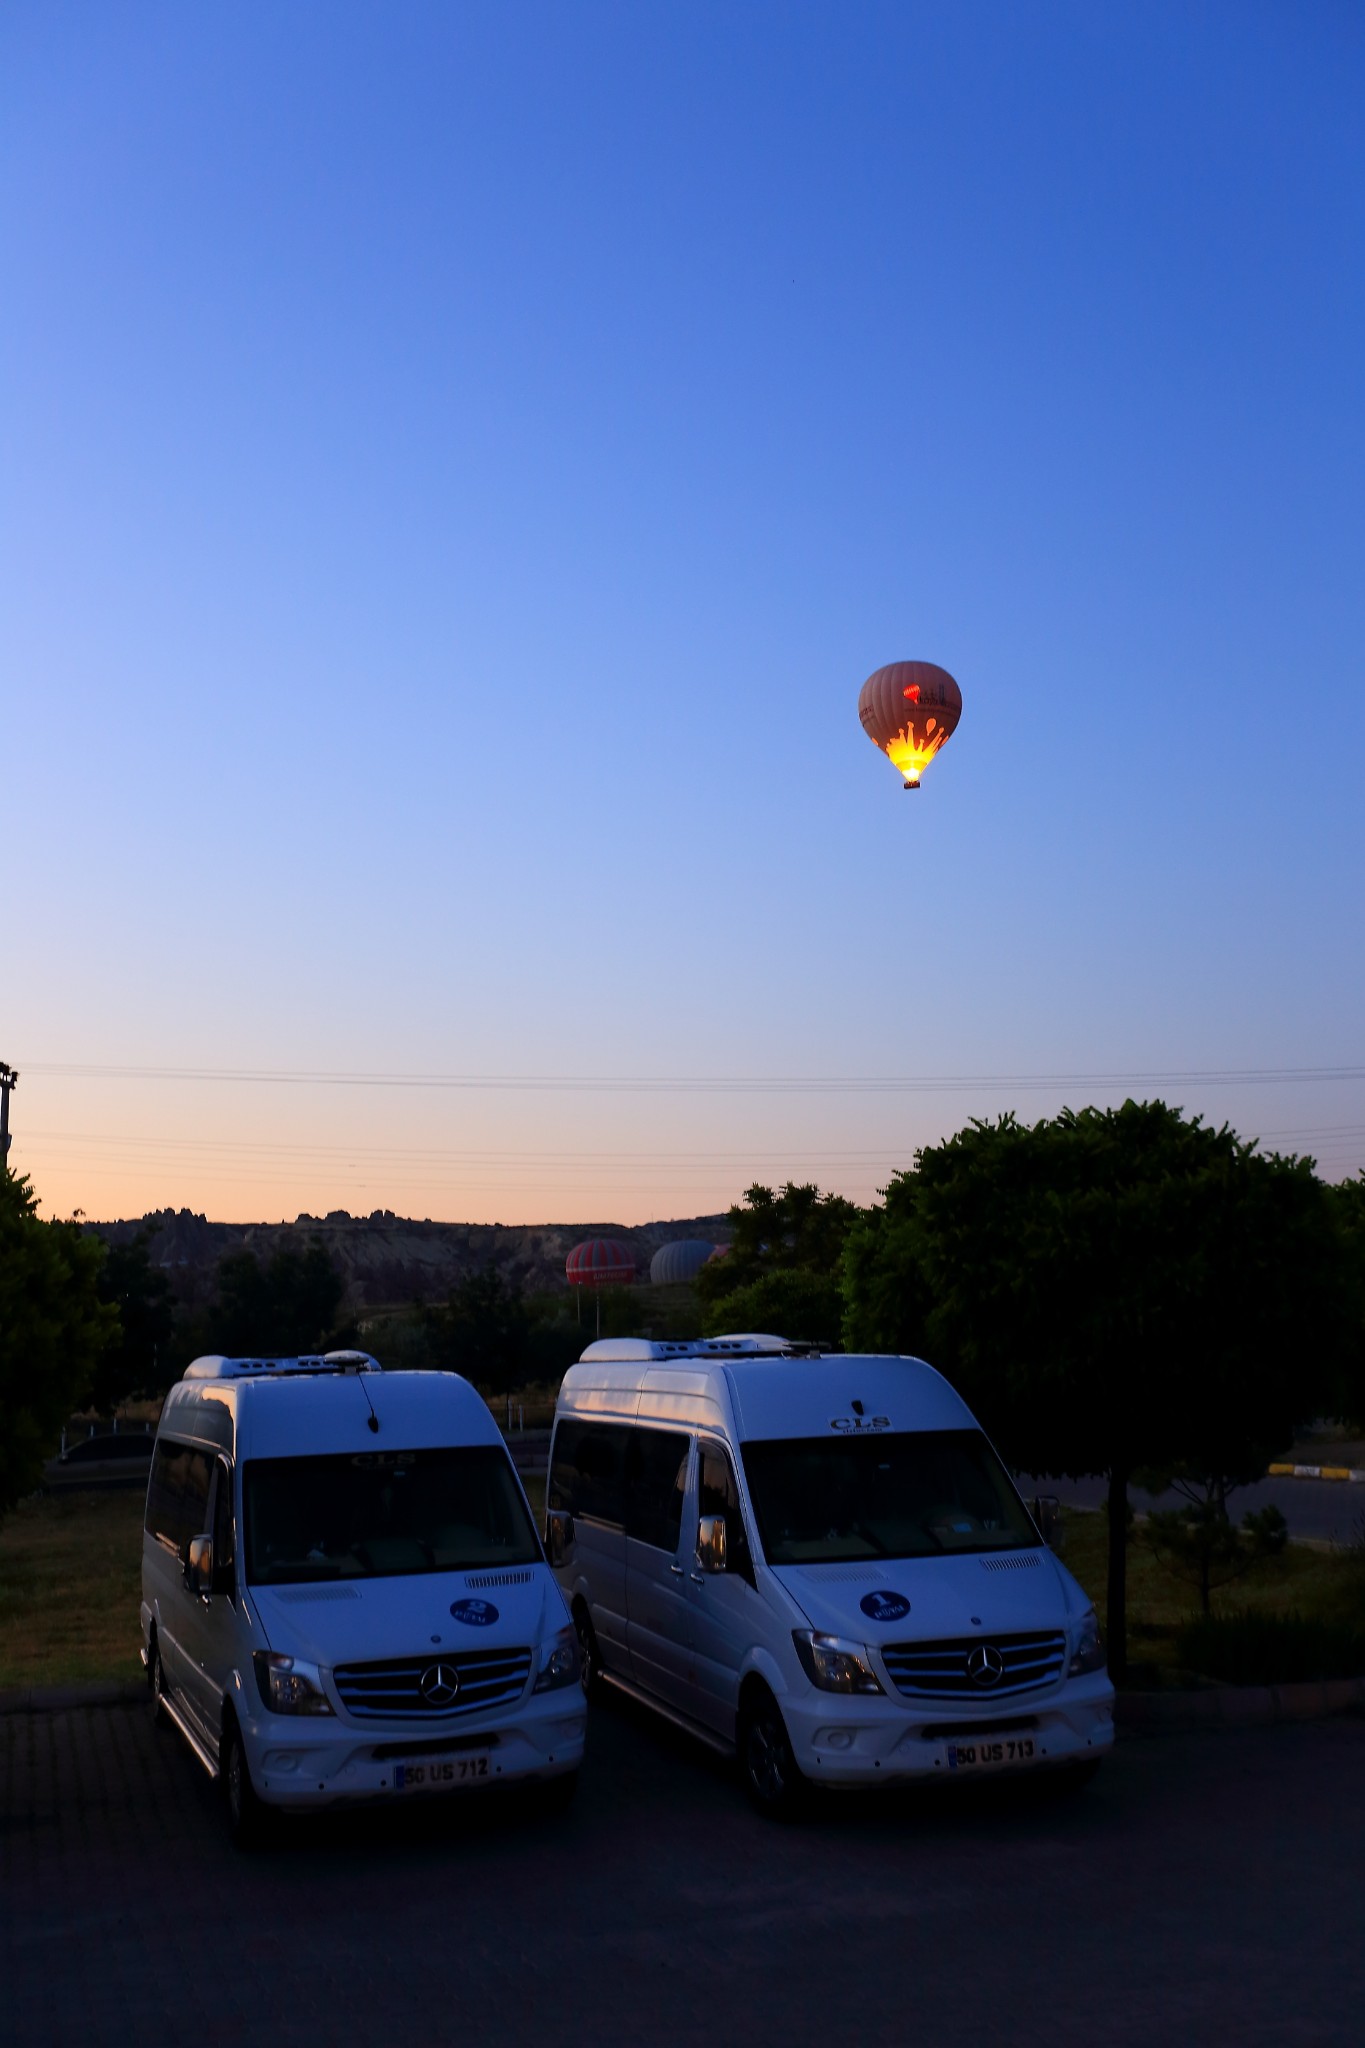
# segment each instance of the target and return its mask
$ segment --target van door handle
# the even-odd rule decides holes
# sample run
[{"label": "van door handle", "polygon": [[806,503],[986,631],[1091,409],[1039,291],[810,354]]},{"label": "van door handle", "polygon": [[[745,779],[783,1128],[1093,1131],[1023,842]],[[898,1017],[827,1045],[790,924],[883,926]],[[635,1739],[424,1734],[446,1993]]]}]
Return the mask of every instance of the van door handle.
[{"label": "van door handle", "polygon": [[684,1576],[684,1568],[674,1561],[670,1566],[670,1572],[679,1577]]},{"label": "van door handle", "polygon": [[693,1582],[701,1586],[705,1582],[703,1574],[696,1572],[692,1572],[690,1576]]}]

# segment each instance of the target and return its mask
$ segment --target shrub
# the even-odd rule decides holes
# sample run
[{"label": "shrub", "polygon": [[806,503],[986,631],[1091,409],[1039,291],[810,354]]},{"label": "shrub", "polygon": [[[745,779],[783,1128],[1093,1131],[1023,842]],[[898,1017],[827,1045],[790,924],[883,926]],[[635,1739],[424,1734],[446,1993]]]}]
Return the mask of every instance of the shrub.
[{"label": "shrub", "polygon": [[1177,1659],[1184,1667],[1212,1678],[1233,1684],[1271,1684],[1365,1676],[1365,1631],[1293,1614],[1273,1615],[1246,1612],[1227,1616],[1199,1616],[1181,1628],[1176,1639]]}]

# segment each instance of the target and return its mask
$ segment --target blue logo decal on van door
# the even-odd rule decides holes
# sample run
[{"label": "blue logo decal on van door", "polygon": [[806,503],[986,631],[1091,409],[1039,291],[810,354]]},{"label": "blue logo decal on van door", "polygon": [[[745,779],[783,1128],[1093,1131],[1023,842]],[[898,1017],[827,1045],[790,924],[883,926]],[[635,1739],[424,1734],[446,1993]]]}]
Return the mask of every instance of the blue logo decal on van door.
[{"label": "blue logo decal on van door", "polygon": [[861,1611],[875,1621],[889,1623],[898,1621],[910,1612],[910,1602],[897,1592],[868,1592],[860,1601]]},{"label": "blue logo decal on van door", "polygon": [[456,1621],[468,1626],[483,1627],[495,1623],[499,1617],[499,1610],[493,1603],[476,1598],[466,1598],[452,1603],[450,1613]]}]

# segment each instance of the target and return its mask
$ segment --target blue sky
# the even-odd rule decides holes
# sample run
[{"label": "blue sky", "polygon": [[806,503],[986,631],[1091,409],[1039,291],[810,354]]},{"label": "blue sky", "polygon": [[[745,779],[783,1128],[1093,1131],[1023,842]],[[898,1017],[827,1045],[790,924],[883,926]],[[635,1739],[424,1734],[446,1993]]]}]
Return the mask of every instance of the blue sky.
[{"label": "blue sky", "polygon": [[[10,870],[0,982],[0,1055],[21,1068],[13,1158],[52,1210],[127,1215],[166,1201],[236,1218],[379,1206],[449,1218],[632,1220],[726,1206],[751,1179],[813,1178],[862,1198],[966,1116],[1158,1093],[1342,1174],[1365,1164],[1362,407],[1365,19],[1354,6],[271,6],[17,6],[0,37],[0,658]],[[901,657],[939,661],[960,680],[966,708],[952,743],[909,797],[856,722],[863,677]],[[336,1075],[761,1082],[731,1089],[332,1086]]]}]

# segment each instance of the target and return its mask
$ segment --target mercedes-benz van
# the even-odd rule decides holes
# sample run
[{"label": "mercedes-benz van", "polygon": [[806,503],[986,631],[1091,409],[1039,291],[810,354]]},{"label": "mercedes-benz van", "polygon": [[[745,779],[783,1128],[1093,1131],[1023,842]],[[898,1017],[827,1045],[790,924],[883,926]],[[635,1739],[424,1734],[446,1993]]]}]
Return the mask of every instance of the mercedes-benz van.
[{"label": "mercedes-benz van", "polygon": [[593,1343],[566,1375],[558,1401],[547,1491],[546,1547],[577,1627],[588,1683],[612,1682],[738,1758],[750,1795],[763,1811],[789,1813],[810,1783],[839,1787],[1068,1767],[1077,1778],[1112,1747],[1114,1699],[1095,1613],[1081,1587],[1047,1546],[1000,1459],[960,1397],[932,1366],[912,1357],[799,1355],[779,1337],[739,1336],[683,1344],[611,1339]]},{"label": "mercedes-benz van", "polygon": [[208,1773],[223,1780],[234,1836],[246,1841],[272,1808],[298,1812],[346,1800],[401,1800],[465,1788],[541,1780],[548,1803],[568,1803],[582,1758],[586,1714],[575,1633],[548,1566],[518,1474],[485,1402],[455,1373],[383,1373],[365,1353],[334,1353],[322,1357],[196,1360],[167,1396],[154,1448],[144,1527],[141,1628],[153,1714],[173,1722]]}]

